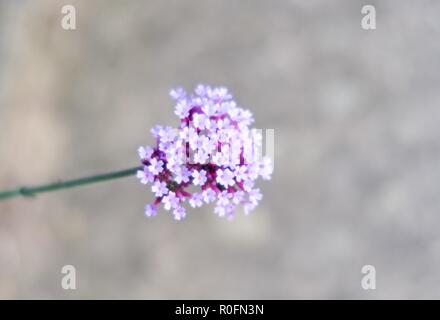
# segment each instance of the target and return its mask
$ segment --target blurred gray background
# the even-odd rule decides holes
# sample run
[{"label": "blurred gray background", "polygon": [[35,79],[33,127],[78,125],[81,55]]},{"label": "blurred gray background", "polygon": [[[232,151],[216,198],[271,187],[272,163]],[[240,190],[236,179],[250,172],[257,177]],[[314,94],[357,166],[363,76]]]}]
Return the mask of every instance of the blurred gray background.
[{"label": "blurred gray background", "polygon": [[[271,182],[259,182],[265,198],[253,214],[245,218],[241,212],[233,222],[216,218],[210,206],[190,211],[185,221],[177,223],[163,211],[154,219],[145,219],[142,207],[153,199],[150,191],[133,177],[41,196],[31,199],[14,199],[0,203],[0,298],[220,298],[350,298],[440,298],[440,169],[440,81],[439,1],[256,1],[252,0],[182,1],[82,1],[0,1],[0,189],[127,168],[138,164],[137,146],[154,143],[149,131],[154,124],[177,125],[167,90],[179,84],[191,90],[198,82],[228,86],[239,103],[253,111],[258,128],[275,128],[275,171]],[[61,6],[72,3],[77,9],[77,30],[67,32],[60,27]],[[367,3],[377,6],[377,30],[366,31],[361,28],[361,7]],[[77,273],[77,291],[65,291],[60,287],[62,265],[75,265]],[[377,267],[377,290],[364,291],[361,286],[361,268],[368,263]]]}]

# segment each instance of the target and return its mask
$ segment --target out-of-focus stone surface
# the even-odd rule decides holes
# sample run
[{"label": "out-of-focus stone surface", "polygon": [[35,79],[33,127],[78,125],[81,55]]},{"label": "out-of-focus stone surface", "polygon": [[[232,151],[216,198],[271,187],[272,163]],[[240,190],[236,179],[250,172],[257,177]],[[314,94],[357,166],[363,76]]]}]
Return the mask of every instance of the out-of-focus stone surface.
[{"label": "out-of-focus stone surface", "polygon": [[[376,5],[378,24],[376,31],[365,31],[360,28],[361,4],[354,1],[104,1],[63,1],[77,8],[77,31],[64,31],[60,26],[62,1],[0,1],[0,8],[0,189],[130,167],[137,162],[136,147],[153,142],[148,130],[155,124],[177,124],[167,92],[171,86],[182,85],[189,89],[200,82],[230,86],[238,101],[255,113],[257,128],[275,128],[276,155],[273,181],[260,183],[265,198],[253,215],[230,222],[214,217],[211,208],[192,210],[181,224],[162,211],[154,220],[143,217],[143,206],[152,199],[151,193],[133,178],[40,196],[34,199],[15,199],[0,203],[0,298],[440,298],[440,190],[440,89],[439,1],[369,1]],[[77,270],[77,291],[65,291],[60,288],[62,265],[73,264]],[[372,263],[377,270],[377,291],[364,291],[361,287],[361,266]]]}]

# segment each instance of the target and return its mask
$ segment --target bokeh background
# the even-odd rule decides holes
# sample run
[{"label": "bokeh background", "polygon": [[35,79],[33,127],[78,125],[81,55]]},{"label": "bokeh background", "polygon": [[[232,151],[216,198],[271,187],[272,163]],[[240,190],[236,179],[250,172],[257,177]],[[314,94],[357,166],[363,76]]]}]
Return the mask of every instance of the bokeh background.
[{"label": "bokeh background", "polygon": [[[163,211],[154,220],[143,217],[143,206],[153,198],[150,192],[133,177],[26,199],[14,199],[0,203],[0,298],[135,298],[260,298],[264,299],[321,298],[440,298],[440,122],[440,42],[439,1],[258,1],[254,0],[128,1],[81,0],[25,1],[0,0],[0,189],[127,168],[137,164],[137,146],[154,143],[148,130],[155,124],[177,125],[167,90],[179,84],[191,90],[199,82],[230,87],[239,103],[253,111],[257,128],[275,128],[275,171],[272,181],[259,183],[265,199],[249,218],[240,213],[234,221],[221,220],[212,213],[212,206],[192,211],[179,224]],[[361,7],[366,4],[376,5],[377,29],[369,32],[361,29]],[[62,5],[73,4],[77,11],[77,30],[67,31],[60,27]],[[67,264],[76,266],[77,290],[68,291],[61,289],[61,267]],[[361,286],[361,268],[368,263],[376,267],[377,290],[364,291]]]}]

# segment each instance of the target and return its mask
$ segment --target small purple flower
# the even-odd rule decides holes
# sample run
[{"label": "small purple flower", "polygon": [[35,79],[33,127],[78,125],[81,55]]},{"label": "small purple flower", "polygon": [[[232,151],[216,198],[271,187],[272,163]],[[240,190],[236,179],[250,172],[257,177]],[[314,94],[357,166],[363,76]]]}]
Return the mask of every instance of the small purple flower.
[{"label": "small purple flower", "polygon": [[184,207],[180,206],[177,206],[173,211],[174,216],[175,220],[181,221],[179,220],[183,219],[186,215],[186,212]]},{"label": "small purple flower", "polygon": [[232,196],[229,192],[225,191],[222,192],[218,194],[218,198],[217,205],[224,206],[228,205],[230,203],[230,199]]},{"label": "small purple flower", "polygon": [[250,212],[255,209],[257,205],[253,203],[249,202],[248,202],[244,204],[244,211],[245,215],[249,215]]},{"label": "small purple flower", "polygon": [[181,128],[180,135],[179,133],[181,139],[185,142],[198,138],[198,136],[196,131],[194,128],[185,126],[182,130]]},{"label": "small purple flower", "polygon": [[225,206],[217,205],[214,209],[214,213],[218,215],[220,217],[224,217],[226,215],[227,211]]},{"label": "small purple flower", "polygon": [[166,126],[168,127],[163,128],[163,129],[160,133],[161,142],[165,143],[169,143],[173,142],[177,135],[177,131],[173,128]]},{"label": "small purple flower", "polygon": [[196,90],[194,90],[196,94],[200,97],[204,97],[206,94],[206,87],[204,85],[200,84],[194,89]]},{"label": "small purple flower", "polygon": [[213,163],[217,165],[218,166],[226,166],[229,164],[229,160],[228,155],[223,152],[216,152],[212,158]]},{"label": "small purple flower", "polygon": [[179,87],[180,88],[173,89],[169,91],[170,96],[175,100],[181,100],[185,98],[186,94],[185,90],[184,89]]},{"label": "small purple flower", "polygon": [[205,129],[207,125],[207,122],[209,122],[209,118],[206,115],[202,114],[194,114],[193,117],[193,124],[195,128],[200,129]]},{"label": "small purple flower", "polygon": [[193,138],[189,139],[190,148],[195,151],[201,151],[201,150],[203,147],[203,142],[202,138],[197,135],[196,134]]},{"label": "small purple flower", "polygon": [[180,184],[180,183],[185,182],[183,183],[189,182],[190,175],[191,175],[189,170],[185,167],[179,167],[175,172],[176,176],[174,179],[176,182]]},{"label": "small purple flower", "polygon": [[254,184],[255,184],[253,180],[248,179],[243,182],[243,189],[247,192],[251,191],[254,186]]},{"label": "small purple flower", "polygon": [[236,191],[233,195],[232,198],[232,202],[236,205],[237,205],[243,202],[244,196],[245,198],[245,194],[244,192],[239,190],[240,191]]},{"label": "small purple flower", "polygon": [[163,204],[164,202],[164,207],[166,210],[170,210],[172,208],[177,208],[179,204],[179,199],[173,191],[170,191],[166,197],[165,195],[162,199]]},{"label": "small purple flower", "polygon": [[152,188],[152,192],[154,192],[156,197],[161,197],[167,193],[168,193],[168,189],[165,182],[156,181],[153,185]]},{"label": "small purple flower", "polygon": [[249,126],[254,120],[252,114],[249,110],[243,110],[241,113],[240,117],[240,121],[242,126]]},{"label": "small purple flower", "polygon": [[200,151],[194,154],[194,163],[197,164],[206,164],[209,157],[208,153],[202,152],[204,151]]},{"label": "small purple flower", "polygon": [[229,128],[230,123],[229,119],[219,119],[221,120],[217,121],[217,129],[220,130],[224,130]]},{"label": "small purple flower", "polygon": [[268,157],[264,157],[261,164],[260,165],[260,174],[264,180],[270,180],[273,172],[273,167],[271,159]]},{"label": "small purple flower", "polygon": [[183,101],[179,101],[176,106],[175,113],[178,117],[182,119],[188,117],[189,115],[190,108],[187,103],[186,101],[182,100]]},{"label": "small purple flower", "polygon": [[163,164],[164,164],[162,160],[158,160],[155,158],[154,158],[150,160],[150,166],[149,164],[148,169],[153,175],[157,175],[160,174],[163,170]]},{"label": "small purple flower", "polygon": [[262,199],[262,195],[259,189],[252,189],[249,193],[249,201],[254,204],[257,205],[260,200]]},{"label": "small purple flower", "polygon": [[211,90],[208,90],[208,94],[210,97],[212,99],[219,102],[231,99],[233,97],[228,93],[228,89],[224,87],[218,87]]},{"label": "small purple flower", "polygon": [[145,206],[145,215],[148,217],[156,216],[157,212],[157,206],[153,204],[149,204]]},{"label": "small purple flower", "polygon": [[162,126],[158,125],[154,126],[151,130],[151,132],[155,138],[158,138],[160,133],[162,130]]},{"label": "small purple flower", "polygon": [[203,170],[199,170],[201,171],[194,170],[192,174],[193,180],[193,184],[197,186],[198,185],[202,186],[203,185],[206,183],[207,179],[206,175],[206,171],[202,169]]},{"label": "small purple flower", "polygon": [[216,173],[217,175],[216,182],[224,186],[226,189],[228,186],[232,186],[235,184],[234,177],[233,173],[227,168],[228,169],[222,170],[223,169],[218,169]]},{"label": "small purple flower", "polygon": [[151,147],[139,147],[138,149],[138,153],[141,160],[149,160],[151,157],[154,151]]},{"label": "small purple flower", "polygon": [[216,192],[211,189],[207,189],[202,192],[203,199],[206,203],[210,203],[214,201],[216,198]]},{"label": "small purple flower", "polygon": [[243,181],[247,179],[247,175],[246,173],[247,167],[243,165],[244,166],[237,166],[234,172],[235,176],[237,182],[239,182]]},{"label": "small purple flower", "polygon": [[203,151],[204,152],[208,154],[212,154],[212,151],[216,149],[216,141],[211,139],[210,138],[206,136],[203,136],[200,138],[201,142],[201,147]]},{"label": "small purple flower", "polygon": [[191,206],[191,207],[195,208],[197,207],[201,207],[203,204],[203,197],[201,193],[194,193],[190,199],[189,202]]},{"label": "small purple flower", "polygon": [[154,181],[154,175],[150,172],[146,166],[145,165],[144,170],[138,170],[136,175],[139,180],[140,178],[140,182],[143,184],[146,184]]},{"label": "small purple flower", "polygon": [[253,180],[257,179],[258,176],[260,172],[260,169],[259,164],[255,163],[252,163],[248,165],[247,170],[248,177]]},{"label": "small purple flower", "polygon": [[202,105],[202,109],[203,111],[208,117],[215,116],[218,110],[218,106],[215,104],[209,103]]},{"label": "small purple flower", "polygon": [[233,218],[235,214],[234,211],[235,207],[233,204],[229,203],[223,205],[219,204],[215,207],[214,212],[215,213],[220,217],[224,217],[225,216],[229,218],[227,219],[231,219]]}]

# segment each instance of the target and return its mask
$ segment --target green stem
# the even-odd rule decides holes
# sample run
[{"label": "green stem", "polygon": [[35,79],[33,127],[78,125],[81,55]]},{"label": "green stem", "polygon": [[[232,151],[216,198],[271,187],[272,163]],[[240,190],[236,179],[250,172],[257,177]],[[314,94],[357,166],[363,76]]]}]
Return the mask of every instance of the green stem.
[{"label": "green stem", "polygon": [[134,175],[138,170],[142,170],[142,166],[129,169],[107,173],[90,176],[77,179],[63,181],[47,184],[36,186],[24,186],[14,189],[6,191],[0,192],[0,201],[9,198],[15,197],[22,196],[26,197],[33,196],[38,193],[57,191],[56,190],[71,188],[94,183]]}]

